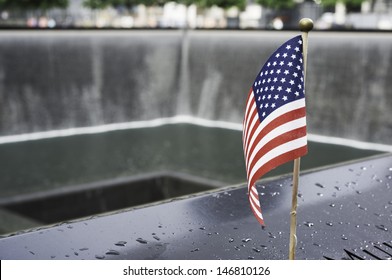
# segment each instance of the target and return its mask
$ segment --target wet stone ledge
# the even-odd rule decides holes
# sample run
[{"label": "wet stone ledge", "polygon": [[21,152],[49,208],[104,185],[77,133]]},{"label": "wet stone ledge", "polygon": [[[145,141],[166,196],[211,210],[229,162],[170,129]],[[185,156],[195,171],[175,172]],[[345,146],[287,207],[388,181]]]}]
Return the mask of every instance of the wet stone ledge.
[{"label": "wet stone ledge", "polygon": [[[263,212],[267,227],[261,228],[252,215],[248,203],[245,185],[224,188],[165,202],[103,215],[18,234],[0,239],[0,259],[287,259],[289,235],[289,215],[291,199],[291,177],[282,177],[259,182],[257,186],[260,193]],[[392,155],[384,155],[364,160],[309,172],[301,176],[298,200],[297,259],[392,259]]]}]

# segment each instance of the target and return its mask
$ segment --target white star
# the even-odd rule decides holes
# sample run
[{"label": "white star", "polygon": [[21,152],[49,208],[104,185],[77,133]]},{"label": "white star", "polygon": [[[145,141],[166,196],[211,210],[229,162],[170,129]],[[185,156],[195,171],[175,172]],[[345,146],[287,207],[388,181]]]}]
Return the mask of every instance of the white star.
[{"label": "white star", "polygon": [[288,75],[289,73],[288,69],[287,71],[286,69],[284,72],[285,75]]},{"label": "white star", "polygon": [[268,61],[267,67],[270,67],[271,63],[269,62]]},{"label": "white star", "polygon": [[282,83],[286,82],[286,79],[285,78],[281,78],[280,82]]},{"label": "white star", "polygon": [[299,70],[302,68],[298,65],[297,67],[296,65],[296,69]]},{"label": "white star", "polygon": [[273,63],[273,66],[276,66],[277,64],[277,62],[275,60]]},{"label": "white star", "polygon": [[274,97],[275,101],[276,100],[280,97],[279,96],[277,93]]},{"label": "white star", "polygon": [[278,53],[274,56],[277,58],[281,57],[280,56],[280,54]]},{"label": "white star", "polygon": [[286,53],[284,53],[283,56],[285,58],[289,55]]},{"label": "white star", "polygon": [[267,98],[270,99],[272,99],[270,98],[272,97],[270,93]]},{"label": "white star", "polygon": [[296,52],[299,52],[300,50],[299,46],[298,48],[297,46],[295,49]]},{"label": "white star", "polygon": [[263,108],[263,104],[260,104],[259,108],[262,109]]},{"label": "white star", "polygon": [[290,56],[292,57],[290,58],[295,59],[296,57],[296,55],[294,54]]},{"label": "white star", "polygon": [[294,81],[292,80],[291,79],[289,83],[292,85],[294,84]]},{"label": "white star", "polygon": [[265,108],[268,108],[269,106],[269,104],[267,102],[265,105]]},{"label": "white star", "polygon": [[274,70],[270,70],[270,74],[273,74],[274,72]]},{"label": "white star", "polygon": [[262,100],[265,100],[265,95],[263,95]]},{"label": "white star", "polygon": [[281,69],[279,69],[275,72],[278,74],[282,73],[281,72]]},{"label": "white star", "polygon": [[302,40],[299,40],[298,42],[301,46],[302,44]]},{"label": "white star", "polygon": [[264,111],[262,114],[262,116],[263,118],[266,114]]},{"label": "white star", "polygon": [[[262,81],[263,85],[265,83],[265,79],[263,79]],[[260,86],[260,82],[259,80],[259,84]]]},{"label": "white star", "polygon": [[287,88],[286,91],[288,93],[292,92],[291,91],[291,88]]},{"label": "white star", "polygon": [[291,49],[291,45],[287,45],[286,48],[286,49],[290,50],[288,49]]},{"label": "white star", "polygon": [[279,91],[283,90],[282,89],[282,87],[280,86],[276,89]]},{"label": "white star", "polygon": [[300,84],[298,84],[298,88],[301,89],[302,89],[302,85]]},{"label": "white star", "polygon": [[278,80],[276,76],[273,80],[273,82],[277,82]]},{"label": "white star", "polygon": [[292,62],[288,62],[287,64],[290,68],[291,66],[292,68],[293,64]]},{"label": "white star", "polygon": [[294,77],[298,77],[298,73],[294,72],[293,75]]},{"label": "white star", "polygon": [[258,99],[258,101],[261,101],[261,96],[259,96]]},{"label": "white star", "polygon": [[261,72],[260,75],[261,78],[263,76],[263,72]]},{"label": "white star", "polygon": [[268,78],[267,83],[270,83],[271,82],[271,78]]},{"label": "white star", "polygon": [[276,106],[274,102],[271,106],[271,108],[275,108]]},{"label": "white star", "polygon": [[299,92],[297,90],[294,94],[298,97],[299,96]]},{"label": "white star", "polygon": [[287,96],[284,96],[282,97],[283,101],[287,101],[288,97],[287,99]]},{"label": "white star", "polygon": [[284,61],[280,61],[279,65],[282,66],[284,65]]}]

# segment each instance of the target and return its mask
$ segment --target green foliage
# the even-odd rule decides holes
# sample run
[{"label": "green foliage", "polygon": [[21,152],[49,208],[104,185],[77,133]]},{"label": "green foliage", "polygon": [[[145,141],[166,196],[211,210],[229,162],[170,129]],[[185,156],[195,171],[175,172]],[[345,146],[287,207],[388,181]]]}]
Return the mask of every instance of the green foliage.
[{"label": "green foliage", "polygon": [[183,4],[187,6],[194,4],[200,7],[210,7],[215,5],[222,8],[238,7],[242,9],[245,7],[246,1],[247,0],[172,0],[172,1]]},{"label": "green foliage", "polygon": [[257,4],[258,3],[264,7],[270,8],[278,10],[281,9],[292,8],[295,4],[296,3],[292,0],[257,0]]},{"label": "green foliage", "polygon": [[38,9],[47,10],[53,8],[65,8],[69,5],[69,0],[17,0],[19,1],[11,0],[0,0],[0,7],[7,8],[11,8],[32,9]]},{"label": "green foliage", "polygon": [[366,1],[364,0],[321,0],[322,5],[327,6],[333,6],[338,2],[340,2],[350,6],[360,6],[362,2]]},{"label": "green foliage", "polygon": [[244,9],[246,4],[246,0],[205,0],[207,8],[208,7],[215,5],[219,7],[224,8],[237,7],[241,9]]},{"label": "green foliage", "polygon": [[158,4],[163,3],[163,0],[159,1],[161,0],[108,0],[110,1],[112,6],[116,7],[119,6],[123,6],[128,8],[129,9],[140,4],[143,4],[147,6],[151,6],[155,4]]},{"label": "green foliage", "polygon": [[83,2],[83,6],[87,7],[91,9],[103,9],[111,5],[112,0],[84,0]]}]

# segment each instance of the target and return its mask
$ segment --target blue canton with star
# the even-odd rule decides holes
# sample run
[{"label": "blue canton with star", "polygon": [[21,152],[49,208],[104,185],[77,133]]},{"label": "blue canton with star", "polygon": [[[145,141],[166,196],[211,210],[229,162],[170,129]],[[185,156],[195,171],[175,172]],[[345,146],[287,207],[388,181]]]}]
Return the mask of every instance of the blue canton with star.
[{"label": "blue canton with star", "polygon": [[268,60],[264,65],[258,75],[252,87],[254,94],[260,121],[261,122],[270,114],[275,110],[288,103],[299,99],[304,98],[304,76],[303,67],[302,44],[302,36],[297,36],[283,44]]}]

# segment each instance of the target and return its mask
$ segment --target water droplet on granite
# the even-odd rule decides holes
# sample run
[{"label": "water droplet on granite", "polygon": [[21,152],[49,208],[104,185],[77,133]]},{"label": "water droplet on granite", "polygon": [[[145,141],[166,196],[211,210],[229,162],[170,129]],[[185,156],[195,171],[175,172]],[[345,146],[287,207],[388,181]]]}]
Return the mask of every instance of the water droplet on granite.
[{"label": "water droplet on granite", "polygon": [[120,255],[120,253],[118,251],[114,250],[110,249],[112,250],[107,251],[106,254],[107,255]]},{"label": "water droplet on granite", "polygon": [[98,259],[105,259],[105,256],[101,255],[95,255],[95,258]]},{"label": "water droplet on granite", "polygon": [[269,238],[275,239],[277,237],[275,236],[270,232],[268,232]]},{"label": "water droplet on granite", "polygon": [[203,227],[198,228],[201,230],[205,230],[207,228],[203,226]]},{"label": "water droplet on granite", "polygon": [[388,228],[386,226],[382,225],[376,225],[376,228],[380,229],[384,231],[388,231]]},{"label": "water droplet on granite", "polygon": [[160,238],[159,237],[154,235],[153,238],[157,240],[158,241],[160,241]]},{"label": "water droplet on granite", "polygon": [[122,246],[122,247],[126,245],[128,243],[125,241],[118,241],[118,242],[114,244],[117,246]]},{"label": "water droplet on granite", "polygon": [[244,243],[246,243],[252,240],[251,238],[243,238],[241,241]]},{"label": "water droplet on granite", "polygon": [[333,203],[329,204],[330,207],[334,207],[337,206]]},{"label": "water droplet on granite", "polygon": [[333,223],[331,222],[326,222],[326,225],[331,226],[333,226]]},{"label": "water droplet on granite", "polygon": [[257,253],[260,253],[262,251],[260,249],[253,247],[252,250]]},{"label": "water droplet on granite", "polygon": [[321,193],[317,193],[318,196],[322,197],[324,195]]},{"label": "water droplet on granite", "polygon": [[314,223],[310,222],[304,222],[304,226],[305,225],[310,228],[311,227],[315,226],[314,225]]},{"label": "water droplet on granite", "polygon": [[196,248],[190,251],[191,252],[196,252],[201,250],[198,248]]},{"label": "water droplet on granite", "polygon": [[233,238],[229,238],[229,243],[235,242],[234,241],[234,239]]},{"label": "water droplet on granite", "polygon": [[141,238],[137,238],[136,241],[142,244],[146,244],[149,243],[145,240]]},{"label": "water droplet on granite", "polygon": [[325,186],[323,186],[323,185],[319,183],[315,183],[316,186],[321,188],[325,188]]},{"label": "water droplet on granite", "polygon": [[348,238],[344,235],[342,235],[341,239],[342,237],[342,240],[348,240]]}]

